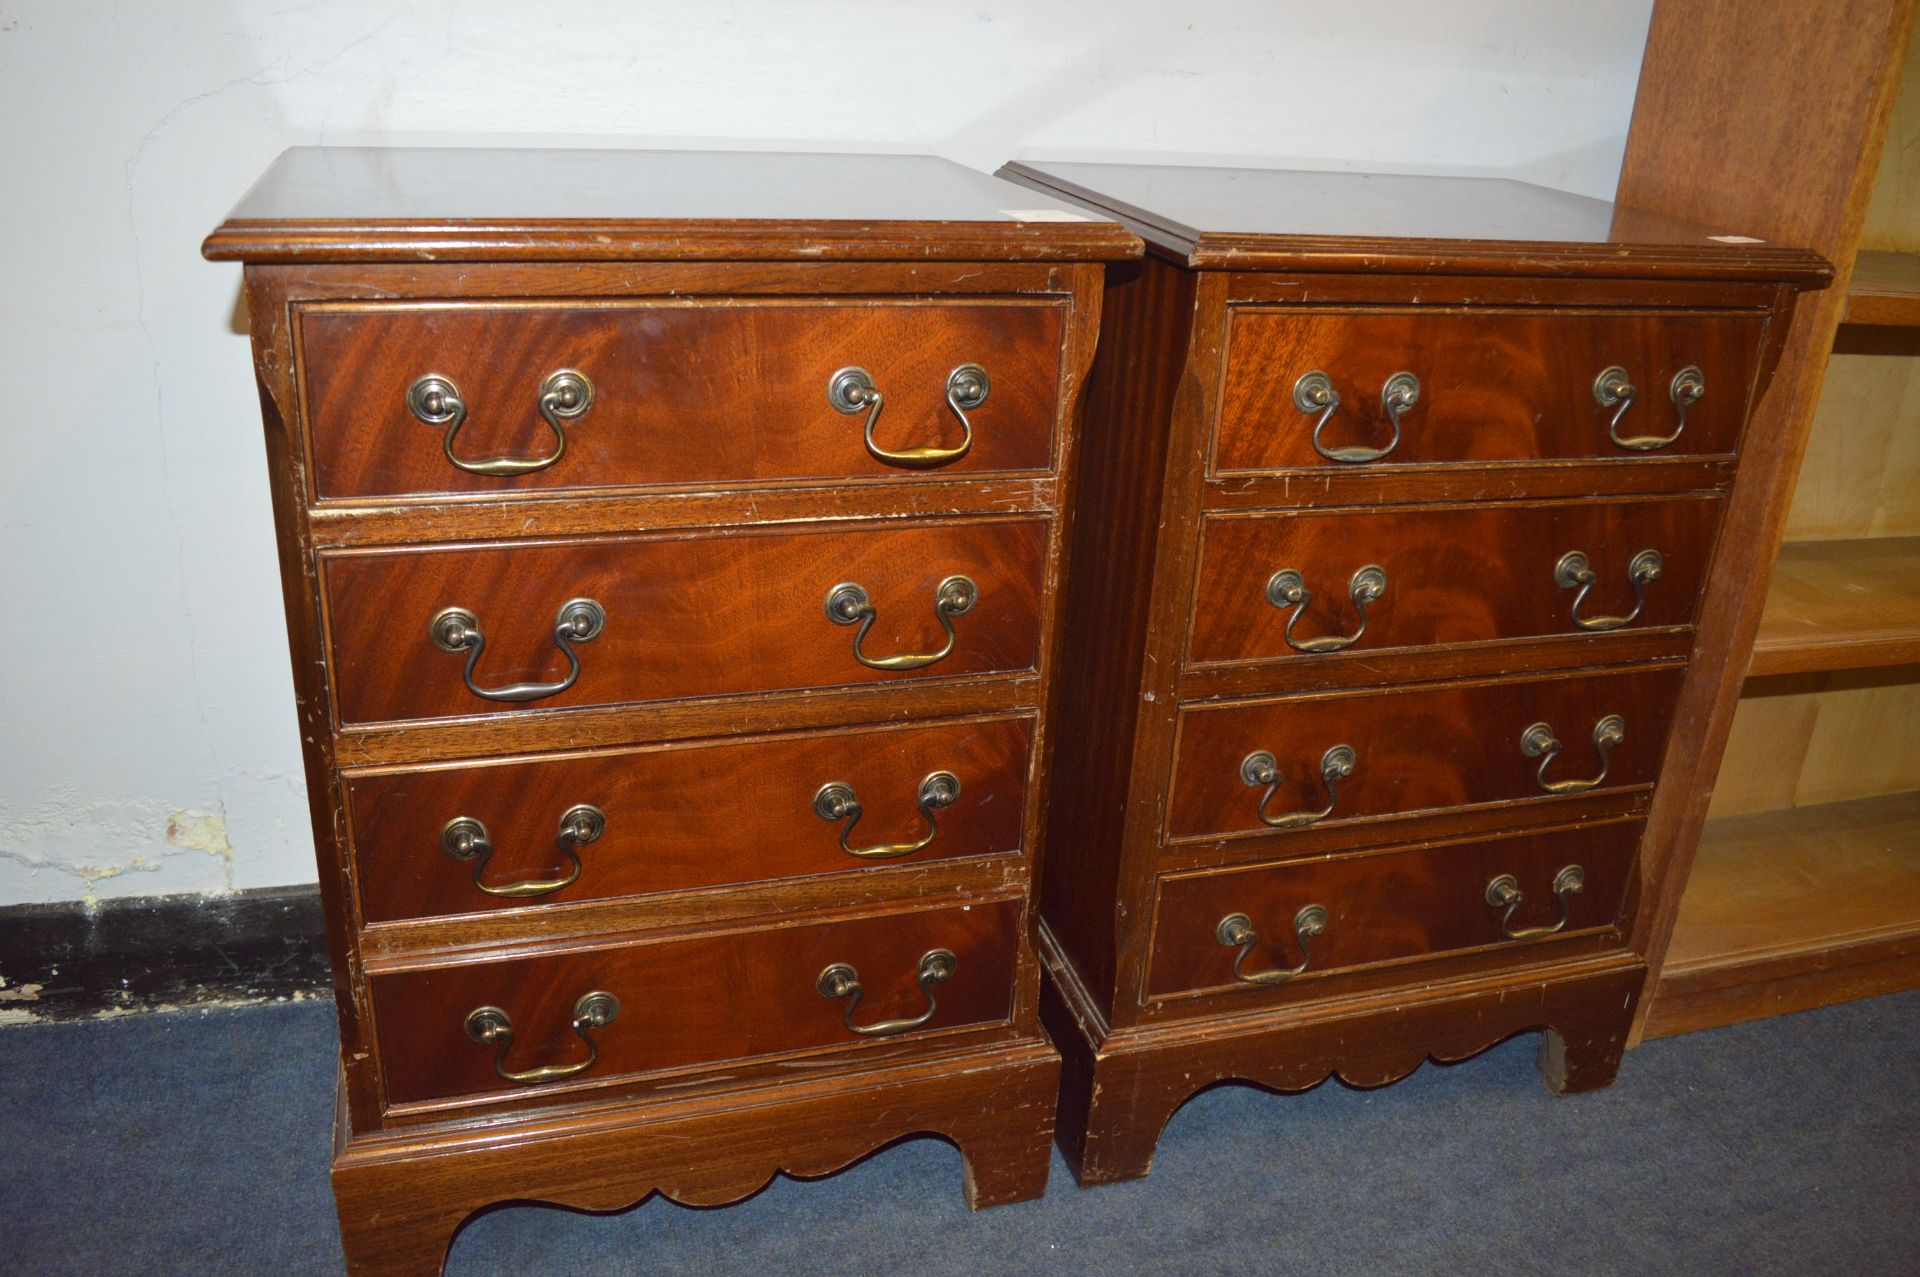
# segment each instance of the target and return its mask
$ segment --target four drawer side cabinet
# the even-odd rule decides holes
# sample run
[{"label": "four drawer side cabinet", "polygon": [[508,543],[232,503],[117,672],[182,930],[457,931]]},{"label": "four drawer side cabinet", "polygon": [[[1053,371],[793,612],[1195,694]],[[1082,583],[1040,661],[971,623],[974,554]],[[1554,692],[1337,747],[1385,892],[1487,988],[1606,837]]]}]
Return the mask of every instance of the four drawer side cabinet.
[{"label": "four drawer side cabinet", "polygon": [[1797,292],[1826,285],[1830,268],[1815,255],[1512,181],[1093,164],[1015,163],[1001,174],[1123,221],[1148,241],[1146,259],[1110,268],[1101,345],[1084,424],[1051,818],[1042,895],[1043,1016],[1066,1061],[1059,1136],[1082,1183],[1143,1176],[1167,1118],[1196,1090],[1229,1078],[1297,1091],[1336,1075],[1369,1086],[1542,1029],[1541,1068],[1556,1091],[1604,1087],[1616,1072],[1645,978],[1647,935],[1637,904],[1649,856],[1641,834],[1667,756],[1695,748],[1701,724],[1674,720],[1683,686],[1730,656],[1696,649],[1695,623],[1714,576],[1722,514],[1741,479],[1742,432],[1777,358]]},{"label": "four drawer side cabinet", "polygon": [[303,148],[284,155],[203,247],[209,259],[243,261],[297,700],[342,1039],[334,1185],[349,1268],[358,1277],[438,1274],[454,1230],[475,1210],[506,1198],[614,1210],[658,1191],[690,1205],[737,1200],[780,1171],[816,1177],[905,1135],[931,1131],[960,1146],[973,1206],[1037,1197],[1050,1159],[1059,1059],[1040,1028],[1033,900],[1044,827],[1076,428],[1098,331],[1104,261],[1137,256],[1141,242],[1112,220],[930,157]]}]

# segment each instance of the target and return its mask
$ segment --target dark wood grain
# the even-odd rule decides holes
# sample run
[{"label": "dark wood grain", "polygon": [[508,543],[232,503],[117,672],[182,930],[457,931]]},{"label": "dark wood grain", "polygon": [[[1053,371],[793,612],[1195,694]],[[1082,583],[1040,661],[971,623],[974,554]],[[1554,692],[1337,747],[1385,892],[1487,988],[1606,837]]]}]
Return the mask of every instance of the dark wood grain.
[{"label": "dark wood grain", "polygon": [[1038,1198],[1046,1189],[1060,1059],[1043,1040],[992,1050],[950,1051],[877,1067],[810,1070],[775,1089],[668,1097],[644,1108],[626,1106],[458,1131],[359,1132],[343,1123],[336,1132],[333,1180],[349,1277],[418,1277],[439,1272],[452,1238],[467,1216],[496,1201],[514,1199],[606,1212],[633,1205],[656,1192],[688,1206],[716,1206],[751,1196],[781,1171],[805,1180],[832,1173],[894,1140],[921,1133],[945,1138],[961,1150],[965,1200],[975,1209]]},{"label": "dark wood grain", "polygon": [[[845,1000],[825,999],[814,986],[819,973],[834,962],[854,965],[864,990],[854,1024],[916,1017],[927,1005],[916,983],[919,961],[930,950],[947,949],[959,959],[951,980],[935,987],[939,1009],[921,1033],[1003,1021],[1009,1017],[1019,900],[975,906],[634,944],[600,943],[522,957],[493,958],[378,975],[370,981],[389,1103],[397,1105],[468,1095],[552,1093],[598,1086],[626,1076],[798,1051],[855,1047],[866,1041],[844,1027]],[[514,1040],[504,1066],[515,1071],[585,1059],[588,1051],[570,1027],[576,1000],[593,989],[610,992],[621,1001],[620,1017],[595,1033],[598,1063],[573,1079],[518,1090],[495,1073],[497,1049],[468,1041],[463,1025],[470,1010],[491,1004],[512,1018]]]},{"label": "dark wood grain", "polygon": [[[1642,827],[1635,822],[1548,834],[1519,834],[1482,841],[1373,852],[1344,857],[1171,876],[1163,880],[1156,906],[1154,960],[1149,972],[1148,997],[1167,998],[1213,993],[1252,1003],[1333,997],[1342,991],[1342,974],[1449,954],[1501,948],[1550,946],[1599,929],[1619,944],[1620,907],[1627,891]],[[1260,940],[1242,965],[1248,975],[1294,967],[1303,960],[1293,929],[1297,911],[1314,903],[1328,911],[1324,934],[1311,939],[1307,970],[1282,985],[1264,986],[1237,980],[1232,967],[1238,950],[1221,944],[1215,932],[1223,917],[1246,914]],[[1564,927],[1550,937],[1519,942],[1502,933],[1502,909],[1487,905],[1487,883],[1499,875],[1512,875],[1524,896],[1510,923],[1515,930],[1556,924],[1561,912],[1551,890],[1556,872],[1576,864],[1586,873],[1583,889],[1569,898]]]},{"label": "dark wood grain", "polygon": [[1658,452],[1670,455],[1735,452],[1764,319],[1742,315],[1452,311],[1439,308],[1374,311],[1234,309],[1213,465],[1219,473],[1340,466],[1314,452],[1310,417],[1291,401],[1296,379],[1313,369],[1326,372],[1342,401],[1322,437],[1329,446],[1382,448],[1391,441],[1391,425],[1381,404],[1382,387],[1396,372],[1412,372],[1421,382],[1421,399],[1403,416],[1401,440],[1388,457],[1372,465],[1637,456],[1608,437],[1614,410],[1595,401],[1594,381],[1606,367],[1622,367],[1639,393],[1619,424],[1622,437],[1670,435],[1677,420],[1668,385],[1683,367],[1699,367],[1708,391],[1686,412],[1684,433]]},{"label": "dark wood grain", "polygon": [[[1539,1066],[1558,1091],[1607,1085],[1617,1068],[1646,968],[1634,946],[1641,816],[1660,791],[1668,721],[1684,675],[1724,494],[1744,453],[1774,442],[1741,437],[1751,394],[1767,385],[1795,290],[1830,278],[1821,259],[1789,243],[1747,244],[1660,216],[1495,181],[1040,164],[1010,164],[1004,173],[1121,218],[1152,246],[1134,289],[1117,269],[1113,313],[1142,308],[1107,330],[1091,396],[1104,430],[1136,460],[1086,469],[1077,505],[1096,563],[1076,570],[1088,667],[1071,710],[1088,724],[1086,752],[1063,769],[1049,835],[1075,859],[1051,862],[1042,901],[1048,1026],[1065,1053],[1060,1142],[1085,1183],[1144,1175],[1165,1119],[1194,1090],[1229,1077],[1295,1090],[1335,1073],[1366,1086],[1392,1080],[1427,1058],[1457,1059],[1514,1032],[1545,1028]],[[1254,880],[1352,884],[1366,918],[1331,955],[1345,965],[1268,996],[1219,987],[1216,898],[1198,940],[1154,930],[1155,900],[1176,866],[1193,885]],[[1531,946],[1488,939],[1485,901],[1456,903],[1448,866],[1519,845],[1550,847],[1564,836],[1593,851],[1603,889],[1581,903],[1576,933]],[[1574,632],[1552,568],[1574,539],[1610,542],[1589,606],[1616,615],[1631,602],[1617,547],[1643,533],[1679,544],[1675,576],[1654,584],[1645,623],[1606,635]],[[1366,639],[1347,652],[1301,656],[1284,645],[1284,619],[1265,602],[1267,578],[1310,559],[1314,601],[1300,634],[1350,633],[1349,577],[1374,559],[1399,561]],[[1311,421],[1291,404],[1294,381],[1317,366],[1333,377],[1344,404],[1327,434],[1334,445],[1386,443],[1380,387],[1402,369],[1423,383],[1391,461],[1336,465],[1310,449]],[[1615,447],[1592,391],[1597,373],[1618,362],[1641,392],[1622,433],[1655,434],[1675,371],[1698,362],[1709,386],[1675,444],[1644,454]],[[1317,765],[1334,744],[1352,744],[1359,759],[1328,820],[1298,831],[1269,830],[1239,767],[1254,749],[1274,751],[1285,779],[1270,808],[1280,814],[1324,806]],[[1518,745],[1531,722],[1549,721],[1564,744],[1548,779],[1593,778],[1595,720],[1618,711],[1629,724],[1603,788],[1549,798]],[[1291,914],[1261,932],[1285,945]]]},{"label": "dark wood grain", "polygon": [[1726,242],[1709,226],[1681,219],[1661,211],[1618,205],[1524,182],[1469,177],[1017,160],[1002,167],[1001,174],[1120,221],[1143,236],[1153,250],[1187,266],[1205,269],[1296,272],[1566,275],[1601,277],[1789,278],[1811,283],[1827,276],[1827,265],[1810,252],[1785,244]]},{"label": "dark wood grain", "polygon": [[1553,801],[1536,782],[1541,761],[1520,751],[1521,737],[1534,722],[1549,723],[1564,748],[1546,774],[1551,781],[1593,778],[1603,766],[1590,734],[1604,716],[1619,714],[1626,722],[1626,740],[1611,752],[1604,788],[1650,785],[1657,778],[1681,667],[1605,671],[1551,678],[1377,688],[1361,692],[1184,708],[1180,716],[1175,768],[1167,802],[1169,839],[1267,833],[1256,812],[1265,788],[1246,784],[1239,773],[1243,758],[1259,749],[1275,754],[1283,779],[1267,809],[1272,816],[1324,807],[1327,796],[1318,770],[1325,751],[1339,744],[1350,745],[1358,758],[1353,776],[1338,783],[1338,802],[1324,824],[1424,813],[1492,803]]},{"label": "dark wood grain", "polygon": [[[204,247],[214,259],[241,258],[270,466],[290,649],[340,1022],[342,1079],[334,1176],[349,1267],[356,1274],[437,1274],[450,1232],[475,1208],[514,1197],[611,1210],[656,1189],[707,1205],[747,1194],[777,1170],[822,1175],[890,1140],[930,1130],[963,1146],[972,1204],[1025,1200],[1044,1189],[1057,1059],[1040,1030],[1031,908],[1053,739],[1049,724],[1079,419],[1101,317],[1099,261],[1140,251],[1124,229],[938,161],[793,157],[318,151],[293,155]],[[789,949],[807,935],[849,940],[842,957],[882,959],[924,929],[969,951],[935,1028],[877,1041],[825,1037],[758,1012],[720,1022],[735,992],[792,974]],[[570,1043],[572,997],[553,982],[595,953],[639,977],[614,1025],[641,1051],[604,1082],[521,1090],[502,1081],[462,1028],[468,1007],[431,1000],[376,1016],[373,990],[504,967],[527,1002],[517,1052]],[[560,330],[619,358],[592,371],[603,397],[575,429],[567,458],[614,474],[484,483],[446,477],[438,432],[372,402],[429,360],[475,403],[457,446],[506,453],[539,439],[525,394],[502,416],[521,374],[541,379]],[[421,634],[392,647],[378,613],[416,610],[424,590],[484,588],[496,601],[480,681],[557,676],[550,593],[583,566],[629,629],[580,646],[588,675],[617,687],[508,711],[458,689],[460,656],[409,673]],[[440,797],[485,809],[504,875],[540,871],[526,831],[554,851],[548,796],[575,779],[602,783],[625,816],[583,854],[619,894],[591,899],[592,877],[554,899],[455,913],[444,869],[433,870]],[[851,415],[811,427],[784,410],[795,359],[837,360],[841,338],[888,378],[881,442],[944,442],[958,424],[921,372],[944,384],[951,334],[992,355],[974,453],[947,471],[906,472],[871,461]],[[914,830],[920,740],[959,746],[969,774],[939,842],[899,864],[846,868],[832,827],[779,797],[831,762],[860,790],[866,831]],[[825,621],[824,591],[857,572],[881,607],[868,652],[940,643],[931,592],[944,566],[993,575],[953,657],[925,674],[877,675],[853,662],[853,631]],[[672,1064],[645,1053],[654,1017],[686,1005],[693,1034]],[[664,362],[634,334],[666,315],[688,324]],[[876,1018],[915,989],[870,971]],[[664,422],[631,411],[664,383],[680,411]],[[440,1078],[465,1076],[454,1098],[390,1101],[386,1066],[412,1095],[447,1095]],[[432,716],[343,722],[341,707]],[[690,974],[640,955],[699,951]],[[819,964],[802,973],[808,1009],[841,1022],[810,985]],[[405,1039],[404,1064],[382,1051],[376,1025]],[[739,945],[757,936],[774,955],[762,968]],[[810,656],[805,627],[833,635]]]},{"label": "dark wood grain", "polygon": [[377,505],[333,501],[310,508],[308,521],[317,547],[332,549],[380,546],[417,539],[425,526],[439,539],[462,541],[585,534],[605,531],[691,529],[747,524],[806,523],[940,515],[989,515],[1060,510],[1061,479],[1055,472],[1023,477],[941,477],[847,480],[832,484],[801,482],[737,489],[563,490],[542,494],[382,499]]},{"label": "dark wood grain", "polygon": [[[997,719],[903,729],[846,731],[428,767],[350,775],[345,784],[364,917],[371,922],[502,910],[896,867],[962,857],[1020,854],[1031,720]],[[492,887],[563,877],[569,863],[556,838],[562,814],[583,802],[605,813],[605,833],[578,851],[584,867],[573,884],[529,899],[490,897],[473,884],[472,865],[447,854],[440,845],[443,825],[460,815],[483,822],[493,849],[482,880]],[[811,808],[817,790],[831,781],[851,786],[863,810],[848,842],[856,848],[914,843],[929,831],[917,801],[923,780],[937,771],[953,774],[961,788],[951,806],[936,809],[933,842],[909,856],[863,861],[839,846],[844,822],[823,821]]]},{"label": "dark wood grain", "polygon": [[370,1014],[364,981],[357,977],[356,908],[335,755],[325,667],[322,607],[304,500],[306,464],[293,385],[291,351],[283,326],[287,302],[270,281],[249,270],[244,277],[244,292],[262,421],[263,438],[300,751],[326,929],[339,1043],[340,1091],[337,1120],[377,1129],[381,1107]]},{"label": "dark wood grain", "polygon": [[1074,525],[1064,647],[1075,655],[1060,672],[1057,717],[1072,726],[1055,747],[1055,796],[1047,814],[1052,852],[1044,863],[1044,906],[1051,931],[1094,985],[1110,990],[1114,976],[1113,901],[1120,892],[1118,848],[1122,840],[1133,759],[1130,748],[1140,706],[1137,692],[1149,625],[1151,575],[1139,566],[1150,560],[1158,528],[1167,444],[1163,419],[1180,384],[1182,351],[1193,298],[1193,278],[1156,260],[1108,268],[1101,346],[1107,352],[1090,389],[1080,482],[1082,495]]},{"label": "dark wood grain", "polygon": [[1625,459],[1593,458],[1547,464],[1505,463],[1322,467],[1312,471],[1290,470],[1216,477],[1206,484],[1204,504],[1209,510],[1253,510],[1300,506],[1326,508],[1423,502],[1576,499],[1602,493],[1610,495],[1663,494],[1730,488],[1738,460],[1729,456],[1704,457],[1664,456],[1656,453]]},{"label": "dark wood grain", "polygon": [[565,940],[584,934],[625,934],[748,922],[773,916],[841,914],[896,905],[902,901],[960,905],[1027,892],[1033,881],[1030,853],[926,859],[918,856],[887,866],[860,867],[798,877],[769,878],[661,893],[528,904],[484,912],[451,913],[366,924],[355,938],[359,953],[368,972],[490,949],[503,952]]},{"label": "dark wood grain", "polygon": [[[1265,842],[1235,834],[1165,843],[1154,858],[1157,873],[1174,872],[1270,860],[1304,860],[1411,843],[1436,844],[1499,836],[1514,830],[1516,813],[1512,804],[1492,804],[1422,813],[1417,820],[1383,828],[1375,821],[1324,821]],[[1609,787],[1556,799],[1551,806],[1521,813],[1530,832],[1543,833],[1564,827],[1579,827],[1613,820],[1643,818],[1652,798],[1645,787],[1623,789]]]},{"label": "dark wood grain", "polygon": [[[957,304],[888,299],[828,304],[730,298],[684,301],[664,298],[565,306],[384,304],[301,308],[298,317],[318,498],[357,499],[408,493],[489,493],[797,479],[874,478],[1050,469],[1064,314],[1059,300]],[[440,427],[421,423],[407,409],[407,390],[416,378],[432,372],[452,380],[469,408],[454,443],[463,460],[549,456],[555,437],[538,410],[539,388],[550,373],[577,369],[595,388],[591,407],[567,425],[567,451],[551,466],[515,478],[471,474],[447,462]],[[865,414],[843,415],[829,403],[825,389],[841,367],[864,366],[885,398],[874,436],[881,449],[958,448],[965,429],[945,400],[948,375],[969,362],[986,368],[992,383],[987,400],[969,413],[975,427],[968,454],[933,471],[890,466],[870,455],[862,439]]]},{"label": "dark wood grain", "polygon": [[1524,1031],[1543,1031],[1538,1056],[1544,1081],[1555,1093],[1579,1092],[1609,1085],[1618,1068],[1646,969],[1635,955],[1617,952],[1551,967],[1540,966],[1430,981],[1413,997],[1402,987],[1365,996],[1310,1001],[1232,1017],[1177,1021],[1146,1029],[1114,1030],[1105,1024],[1069,968],[1049,945],[1045,1020],[1063,1055],[1058,1131],[1062,1152],[1083,1187],[1146,1176],[1162,1131],[1184,1101],[1220,1081],[1245,1080],[1276,1091],[1304,1091],[1335,1075],[1354,1086],[1373,1087],[1397,1080],[1430,1060],[1445,1062],[1465,1058]]},{"label": "dark wood grain", "polygon": [[1378,565],[1388,576],[1384,597],[1368,607],[1365,633],[1347,652],[1384,653],[1411,647],[1448,646],[1555,635],[1582,636],[1571,610],[1576,591],[1557,584],[1555,567],[1568,551],[1584,553],[1596,578],[1579,612],[1583,619],[1625,616],[1635,609],[1627,568],[1637,555],[1651,548],[1662,556],[1661,576],[1645,587],[1645,607],[1632,625],[1609,633],[1626,638],[1631,629],[1690,626],[1705,576],[1721,502],[1693,499],[1402,507],[1362,513],[1336,511],[1204,518],[1189,664],[1271,661],[1312,662],[1316,657],[1289,646],[1285,629],[1296,608],[1275,608],[1265,591],[1273,574],[1287,568],[1300,572],[1311,595],[1293,634],[1298,642],[1354,634],[1360,622],[1348,592],[1352,576],[1364,566]]},{"label": "dark wood grain", "polygon": [[1619,200],[1678,217],[1713,216],[1745,234],[1804,245],[1831,260],[1842,287],[1805,298],[1782,342],[1770,390],[1756,404],[1740,478],[1734,489],[1699,624],[1697,675],[1685,688],[1675,710],[1677,750],[1649,820],[1646,906],[1638,920],[1632,944],[1648,957],[1655,989],[1644,1005],[1649,1015],[1658,1002],[1659,974],[1726,745],[1829,355],[1845,304],[1844,283],[1851,271],[1916,12],[1914,0],[1848,0],[1815,8],[1744,0],[1697,0],[1655,5],[1619,185]]},{"label": "dark wood grain", "polygon": [[1140,242],[1112,221],[931,156],[892,155],[505,148],[298,147],[285,151],[201,248],[209,259],[260,262],[707,260],[1110,260],[1137,256]]},{"label": "dark wood grain", "polygon": [[[801,533],[718,534],[676,538],[620,538],[330,555],[323,565],[340,722],[363,723],[521,709],[473,695],[462,680],[466,654],[439,650],[430,639],[430,620],[445,607],[463,607],[478,617],[487,641],[474,678],[481,687],[560,680],[570,667],[552,638],[556,613],[571,598],[593,598],[606,610],[605,632],[578,647],[583,673],[569,690],[530,703],[542,708],[615,704],[1031,669],[1037,660],[1047,524],[1020,520]],[[957,641],[947,658],[919,670],[885,671],[864,666],[852,655],[857,626],[836,625],[825,615],[824,599],[842,581],[863,585],[878,613],[861,649],[870,657],[937,652],[946,640],[934,607],[938,583],[958,573],[978,585],[978,605],[953,619]]]},{"label": "dark wood grain", "polygon": [[1041,703],[1045,680],[1035,671],[951,679],[905,679],[842,689],[825,696],[813,689],[592,708],[542,709],[503,714],[482,709],[462,717],[341,728],[336,735],[337,758],[342,765],[372,767],[524,752],[576,749],[837,726],[855,722],[909,722],[931,717],[1027,710]]}]

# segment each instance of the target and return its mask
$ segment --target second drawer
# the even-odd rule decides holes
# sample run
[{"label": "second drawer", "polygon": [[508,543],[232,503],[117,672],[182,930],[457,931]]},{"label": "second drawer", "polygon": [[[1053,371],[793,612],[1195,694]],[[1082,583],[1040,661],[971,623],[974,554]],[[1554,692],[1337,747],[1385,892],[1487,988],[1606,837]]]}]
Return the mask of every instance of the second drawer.
[{"label": "second drawer", "polygon": [[1200,572],[1188,658],[1195,665],[1302,658],[1339,651],[1368,652],[1692,624],[1723,501],[1714,496],[1674,498],[1432,507],[1404,510],[1281,513],[1252,516],[1209,516],[1204,525]]},{"label": "second drawer", "polygon": [[594,900],[841,872],[863,867],[1021,852],[1031,724],[1020,717],[904,728],[880,728],[418,768],[351,775],[344,780],[364,917],[370,922],[478,912],[519,905]]},{"label": "second drawer", "polygon": [[1676,665],[1448,684],[1411,686],[1188,707],[1181,710],[1169,812],[1169,837],[1174,841],[1302,829],[1319,824],[1514,802],[1654,783],[1685,668]]},{"label": "second drawer", "polygon": [[710,532],[688,537],[610,537],[330,554],[323,561],[332,670],[340,722],[365,723],[505,710],[654,701],[930,677],[1033,669],[1038,651],[1047,522],[1024,519],[851,528],[822,532]]}]

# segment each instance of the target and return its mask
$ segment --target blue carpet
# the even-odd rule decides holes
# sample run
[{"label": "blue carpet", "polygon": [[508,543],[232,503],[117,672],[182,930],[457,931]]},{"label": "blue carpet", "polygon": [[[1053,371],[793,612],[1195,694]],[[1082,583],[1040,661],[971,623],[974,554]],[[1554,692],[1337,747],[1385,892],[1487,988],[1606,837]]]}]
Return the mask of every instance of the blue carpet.
[{"label": "blue carpet", "polygon": [[[1917,1274],[1920,1266],[1920,992],[1652,1043],[1630,1054],[1613,1089],[1567,1099],[1549,1096],[1532,1070],[1535,1038],[1523,1036],[1460,1066],[1425,1068],[1398,1085],[1364,1093],[1334,1083],[1291,1098],[1233,1085],[1202,1094],[1174,1117],[1149,1180],[1083,1192],[1057,1159],[1046,1198],[970,1216],[961,1202],[959,1153],[939,1139],[910,1140],[820,1182],[777,1180],[745,1204],[694,1210],[660,1199],[611,1217],[523,1206],[479,1216],[456,1239],[447,1270],[452,1277],[568,1275],[895,1274],[923,1277],[1077,1273],[1218,1274],[1302,1273]],[[146,1016],[1,1030],[0,1271],[20,1275],[225,1274],[338,1277],[342,1267],[326,1174],[332,1086],[332,1007],[314,1003]]]}]

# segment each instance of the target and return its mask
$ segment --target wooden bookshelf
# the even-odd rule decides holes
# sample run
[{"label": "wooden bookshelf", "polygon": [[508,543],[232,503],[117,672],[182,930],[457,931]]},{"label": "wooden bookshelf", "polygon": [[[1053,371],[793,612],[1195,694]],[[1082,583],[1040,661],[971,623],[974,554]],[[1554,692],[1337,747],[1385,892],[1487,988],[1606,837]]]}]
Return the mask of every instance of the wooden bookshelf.
[{"label": "wooden bookshelf", "polygon": [[1644,1036],[1652,1037],[1779,1014],[1920,984],[1920,791],[1710,820],[1699,848]]},{"label": "wooden bookshelf", "polygon": [[1766,601],[1749,668],[1749,676],[1920,664],[1920,536],[1823,541],[1788,542],[1782,546]]},{"label": "wooden bookshelf", "polygon": [[1743,448],[1779,462],[1760,487],[1743,478],[1730,501],[1716,568],[1724,592],[1702,604],[1698,650],[1732,657],[1689,678],[1679,711],[1708,717],[1695,760],[1672,764],[1651,810],[1637,940],[1643,936],[1651,974],[1634,1039],[1692,1030],[1920,985],[1920,43],[1910,42],[1917,0],[1852,0],[1812,23],[1803,7],[1758,0],[1724,0],[1705,6],[1658,0],[1618,194],[1622,203],[1738,224],[1752,235],[1813,248],[1836,265],[1834,291],[1801,305],[1769,395],[1759,403]]},{"label": "wooden bookshelf", "polygon": [[1920,254],[1886,251],[1862,250],[1857,255],[1848,288],[1843,322],[1855,324],[1894,326],[1920,326]]}]

